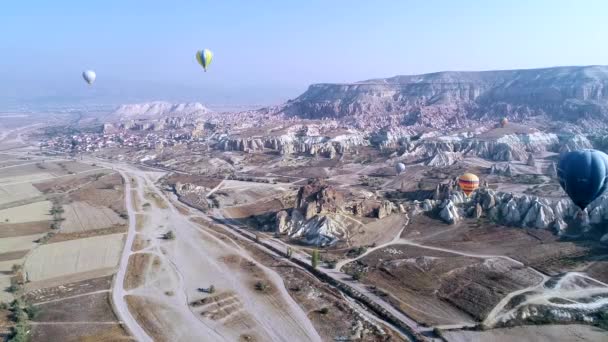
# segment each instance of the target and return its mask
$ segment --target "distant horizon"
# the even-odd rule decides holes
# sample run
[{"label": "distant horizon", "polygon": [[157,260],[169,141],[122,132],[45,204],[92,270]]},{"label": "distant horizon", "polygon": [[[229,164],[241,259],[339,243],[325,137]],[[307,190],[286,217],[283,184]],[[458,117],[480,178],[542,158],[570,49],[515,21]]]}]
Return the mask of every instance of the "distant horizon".
[{"label": "distant horizon", "polygon": [[[298,93],[292,92],[292,95],[286,96],[285,95],[275,100],[240,102],[229,100],[225,102],[211,101],[208,102],[197,99],[195,95],[185,96],[181,98],[160,95],[156,97],[142,96],[128,96],[121,98],[112,98],[112,96],[106,94],[99,97],[76,96],[72,97],[64,95],[56,96],[42,96],[20,99],[19,98],[11,99],[4,98],[0,95],[0,112],[7,111],[15,111],[15,108],[32,106],[32,108],[43,107],[56,106],[60,108],[79,107],[97,107],[101,106],[110,107],[117,107],[121,105],[155,102],[182,103],[189,103],[198,102],[212,110],[222,108],[226,108],[235,109],[239,108],[254,109],[283,104],[289,100],[296,98],[307,90],[311,85],[336,84],[355,84],[366,81],[386,79],[396,77],[419,76],[434,74],[453,72],[457,73],[462,72],[478,73],[489,72],[531,70],[540,70],[566,68],[608,67],[608,65],[593,64],[591,65],[559,65],[555,66],[507,69],[465,70],[446,70],[429,72],[417,74],[396,74],[391,76],[379,77],[347,83],[345,82],[316,82],[308,85]],[[271,97],[266,94],[267,99]],[[98,101],[105,98],[105,101]]]},{"label": "distant horizon", "polygon": [[[604,16],[608,11],[608,3],[601,0],[591,0],[581,3],[565,0],[541,0],[530,2],[489,3],[479,0],[420,2],[381,1],[377,2],[339,0],[330,2],[315,0],[299,3],[270,0],[266,2],[186,0],[174,3],[158,0],[108,1],[100,2],[23,0],[4,4],[0,17],[0,30],[11,33],[2,37],[0,72],[0,107],[28,102],[45,103],[87,102],[94,103],[129,103],[162,99],[173,102],[193,101],[226,105],[257,103],[267,105],[278,104],[298,96],[313,83],[348,83],[400,75],[414,75],[453,70],[470,71],[527,69],[551,66],[600,65],[608,61],[608,46],[602,43],[608,34]],[[214,53],[213,62],[205,73],[195,59],[196,50],[208,48]],[[82,70],[93,69],[98,77],[91,88],[81,78]]]}]

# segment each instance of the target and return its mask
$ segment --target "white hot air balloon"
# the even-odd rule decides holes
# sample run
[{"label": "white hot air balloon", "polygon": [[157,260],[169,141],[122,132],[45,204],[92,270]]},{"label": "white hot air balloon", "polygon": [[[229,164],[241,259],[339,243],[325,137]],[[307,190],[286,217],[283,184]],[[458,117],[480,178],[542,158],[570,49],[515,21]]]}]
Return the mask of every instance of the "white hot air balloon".
[{"label": "white hot air balloon", "polygon": [[395,167],[397,175],[401,174],[401,173],[406,170],[404,169],[406,168],[404,164],[399,162],[399,163],[396,164]]},{"label": "white hot air balloon", "polygon": [[96,74],[94,71],[90,70],[87,70],[82,73],[82,76],[86,82],[90,85],[94,82],[96,78]]}]

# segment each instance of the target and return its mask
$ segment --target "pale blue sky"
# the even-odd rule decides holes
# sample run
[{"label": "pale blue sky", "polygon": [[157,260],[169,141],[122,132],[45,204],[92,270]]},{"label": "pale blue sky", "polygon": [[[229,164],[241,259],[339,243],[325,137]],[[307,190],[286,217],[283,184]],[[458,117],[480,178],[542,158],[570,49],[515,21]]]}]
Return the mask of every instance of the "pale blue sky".
[{"label": "pale blue sky", "polygon": [[[206,103],[272,103],[295,97],[311,83],[326,82],[346,82],[404,74],[413,74],[447,70],[480,70],[543,67],[561,65],[608,64],[608,1],[542,0],[487,1],[325,0],[280,1],[122,0],[89,1],[81,0],[7,0],[0,5],[0,97],[59,99],[84,98],[88,101],[125,101],[145,99],[196,100]],[[195,62],[195,50],[206,47],[214,51],[215,58],[208,72],[204,74]],[[94,89],[87,89],[79,76],[82,69],[92,68],[99,74]]]}]

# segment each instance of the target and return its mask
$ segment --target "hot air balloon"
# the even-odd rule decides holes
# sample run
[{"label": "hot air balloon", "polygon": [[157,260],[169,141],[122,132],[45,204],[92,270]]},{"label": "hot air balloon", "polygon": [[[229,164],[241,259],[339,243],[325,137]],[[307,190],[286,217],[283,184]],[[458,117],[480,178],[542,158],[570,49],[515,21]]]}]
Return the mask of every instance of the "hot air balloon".
[{"label": "hot air balloon", "polygon": [[397,175],[401,174],[404,170],[405,172],[405,165],[402,163],[400,162],[396,164],[395,167]]},{"label": "hot air balloon", "polygon": [[196,58],[198,62],[203,68],[205,72],[206,72],[213,58],[213,53],[208,49],[204,49],[196,52]]},{"label": "hot air balloon", "polygon": [[87,70],[82,73],[82,76],[86,82],[90,85],[94,82],[96,78],[96,74],[94,71],[90,70]]},{"label": "hot air balloon", "polygon": [[505,117],[503,117],[500,121],[500,123],[501,127],[505,127],[508,123],[508,119]]},{"label": "hot air balloon", "polygon": [[589,204],[603,193],[608,186],[608,155],[600,151],[589,149],[567,152],[560,159],[557,170],[559,182],[561,186],[575,204],[583,211]]},{"label": "hot air balloon", "polygon": [[475,175],[471,173],[466,173],[461,176],[460,176],[458,180],[458,184],[467,197],[475,190],[479,187],[479,178]]}]

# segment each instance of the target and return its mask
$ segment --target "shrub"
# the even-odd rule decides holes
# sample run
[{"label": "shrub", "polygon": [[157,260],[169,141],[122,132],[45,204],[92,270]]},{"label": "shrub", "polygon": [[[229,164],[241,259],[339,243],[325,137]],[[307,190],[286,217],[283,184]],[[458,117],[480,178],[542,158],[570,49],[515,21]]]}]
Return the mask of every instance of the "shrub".
[{"label": "shrub", "polygon": [[324,315],[327,314],[328,314],[329,310],[329,308],[328,307],[324,307],[320,309],[319,312],[319,313]]},{"label": "shrub", "polygon": [[11,334],[9,340],[8,338],[8,342],[26,342],[29,340],[28,335],[29,326],[24,322],[20,322],[15,326],[11,329]]},{"label": "shrub", "polygon": [[335,260],[328,260],[327,262],[326,260],[327,267],[331,269],[334,269],[336,267],[337,263],[337,261]]},{"label": "shrub", "polygon": [[169,231],[163,235],[163,238],[167,240],[173,240],[175,239],[175,235],[173,231]]},{"label": "shrub", "polygon": [[20,271],[22,269],[22,265],[18,264],[13,264],[11,268],[12,272],[12,273],[16,273]]},{"label": "shrub", "polygon": [[16,293],[21,290],[21,286],[19,284],[15,283],[12,283],[7,289],[7,291],[12,293]]},{"label": "shrub", "polygon": [[359,271],[356,271],[356,272],[352,274],[352,279],[358,281],[363,278],[363,273]]},{"label": "shrub", "polygon": [[350,249],[347,253],[347,256],[353,258],[353,257],[357,257],[363,254],[367,251],[367,247],[361,246],[359,247]]},{"label": "shrub", "polygon": [[208,293],[211,294],[215,293],[215,289],[216,290],[214,285],[210,285],[210,287],[208,289]]},{"label": "shrub", "polygon": [[32,320],[36,318],[39,314],[40,312],[40,308],[36,306],[32,305],[29,305],[25,310],[30,320]]},{"label": "shrub", "polygon": [[255,283],[255,288],[257,291],[264,292],[268,289],[269,285],[261,281],[259,281]]}]

